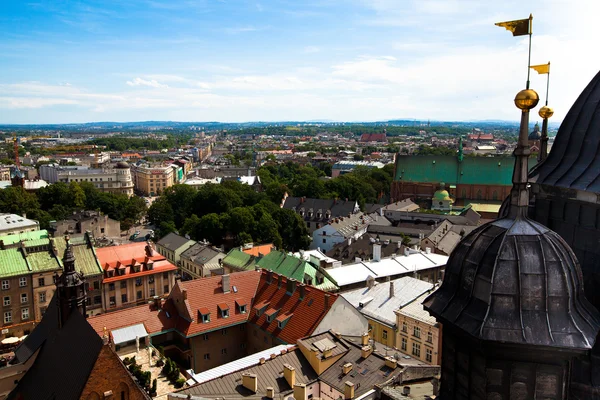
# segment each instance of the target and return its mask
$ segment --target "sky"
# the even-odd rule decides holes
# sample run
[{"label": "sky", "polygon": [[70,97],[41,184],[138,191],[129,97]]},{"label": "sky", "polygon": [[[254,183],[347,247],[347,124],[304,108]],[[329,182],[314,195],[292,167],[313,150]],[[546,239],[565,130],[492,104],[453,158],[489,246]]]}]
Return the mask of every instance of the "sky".
[{"label": "sky", "polygon": [[[600,0],[501,0],[252,0],[1,0],[0,5],[0,124],[63,123],[158,120],[243,122],[248,121],[369,121],[404,119],[458,121],[495,119],[516,121],[521,117],[512,100],[517,92],[524,88],[527,75],[528,36],[514,37],[494,22],[534,17],[531,64],[551,63],[549,104],[556,110],[551,122],[559,122],[600,67],[600,55],[596,42],[600,35]],[[531,85],[544,101],[547,76],[531,72]],[[531,120],[539,119],[536,109]]]}]

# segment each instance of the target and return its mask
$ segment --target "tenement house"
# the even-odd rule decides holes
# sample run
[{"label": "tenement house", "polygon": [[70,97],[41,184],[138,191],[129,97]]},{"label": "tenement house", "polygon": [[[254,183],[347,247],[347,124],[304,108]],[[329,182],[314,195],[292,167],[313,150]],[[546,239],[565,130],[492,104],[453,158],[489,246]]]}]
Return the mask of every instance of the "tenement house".
[{"label": "tenement house", "polygon": [[114,168],[89,168],[85,166],[60,166],[56,164],[49,164],[41,165],[39,169],[40,177],[49,183],[64,182],[64,183],[77,182],[88,182],[92,184],[99,190],[105,192],[124,194],[132,197],[134,186],[129,164],[125,162],[117,162]]}]

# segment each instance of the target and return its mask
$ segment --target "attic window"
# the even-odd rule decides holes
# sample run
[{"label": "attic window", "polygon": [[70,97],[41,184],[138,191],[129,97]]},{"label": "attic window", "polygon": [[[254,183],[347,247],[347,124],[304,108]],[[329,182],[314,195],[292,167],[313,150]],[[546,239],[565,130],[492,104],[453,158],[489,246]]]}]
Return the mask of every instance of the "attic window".
[{"label": "attic window", "polygon": [[279,311],[278,309],[271,309],[267,311],[266,315],[266,319],[269,323],[273,321],[276,317]]},{"label": "attic window", "polygon": [[147,265],[147,269],[149,270],[153,270],[153,264],[152,262],[148,262]]},{"label": "attic window", "polygon": [[217,305],[221,313],[221,317],[224,318],[228,318],[229,316],[229,307],[226,303],[222,303]]},{"label": "attic window", "polygon": [[199,309],[200,318],[202,322],[202,323],[206,323],[210,322],[210,311],[207,309],[209,308],[203,308]]},{"label": "attic window", "polygon": [[265,311],[269,304],[268,302],[260,304],[259,304],[255,306],[256,315],[259,316],[261,316],[264,311]]},{"label": "attic window", "polygon": [[278,326],[279,329],[283,329],[286,325],[293,314],[289,314],[287,315],[283,314],[277,318],[277,322]]},{"label": "attic window", "polygon": [[237,301],[236,299],[236,304],[238,307],[238,309],[239,313],[243,314],[247,313],[247,305],[245,301],[240,299],[238,299]]}]

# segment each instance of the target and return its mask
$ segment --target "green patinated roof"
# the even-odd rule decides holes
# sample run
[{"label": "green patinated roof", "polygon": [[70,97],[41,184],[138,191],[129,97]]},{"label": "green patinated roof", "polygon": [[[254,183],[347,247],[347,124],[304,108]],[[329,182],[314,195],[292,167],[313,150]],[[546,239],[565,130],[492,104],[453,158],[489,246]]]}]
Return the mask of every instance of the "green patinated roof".
[{"label": "green patinated roof", "polygon": [[0,277],[3,278],[17,276],[30,273],[31,271],[28,265],[19,248],[10,248],[12,249],[0,250]]},{"label": "green patinated roof", "polygon": [[271,270],[276,273],[296,280],[300,282],[304,282],[305,275],[311,276],[312,286],[313,286],[325,291],[337,290],[339,288],[326,276],[324,276],[324,281],[320,284],[316,284],[317,269],[310,263],[292,255],[290,255],[280,251],[273,250],[267,255],[260,259],[257,263],[260,268]]},{"label": "green patinated roof", "polygon": [[5,245],[8,245],[16,243],[22,240],[25,241],[37,240],[42,239],[46,239],[46,244],[49,237],[47,230],[36,230],[38,231],[33,231],[10,235],[1,236],[0,241],[3,241]]},{"label": "green patinated roof", "polygon": [[449,193],[445,190],[439,190],[435,192],[433,198],[436,200],[446,200],[450,199],[450,197]]},{"label": "green patinated roof", "polygon": [[225,257],[222,261],[224,265],[232,267],[238,269],[249,270],[253,270],[255,267],[255,262],[254,257],[236,248],[230,251]]},{"label": "green patinated roof", "polygon": [[40,252],[36,252],[28,253],[27,260],[33,272],[43,272],[56,270],[60,269],[60,265],[50,251],[44,251]]},{"label": "green patinated roof", "polygon": [[[512,176],[514,165],[514,158],[510,156],[478,157],[465,157],[461,163],[456,156],[447,156],[425,155],[421,156],[411,155],[397,155],[396,171],[395,180],[407,182],[428,182],[435,183],[444,182],[448,185],[465,184],[512,185]],[[534,158],[529,158],[529,170],[538,162]]]},{"label": "green patinated roof", "polygon": [[[94,249],[88,247],[84,237],[82,236],[78,236],[70,239],[71,244],[73,245],[73,252],[75,259],[75,266],[77,271],[82,272],[86,276],[101,274],[103,271],[97,259]],[[62,260],[66,246],[66,240],[62,237],[56,237],[54,240],[57,251],[58,260],[61,268],[63,267]]]}]

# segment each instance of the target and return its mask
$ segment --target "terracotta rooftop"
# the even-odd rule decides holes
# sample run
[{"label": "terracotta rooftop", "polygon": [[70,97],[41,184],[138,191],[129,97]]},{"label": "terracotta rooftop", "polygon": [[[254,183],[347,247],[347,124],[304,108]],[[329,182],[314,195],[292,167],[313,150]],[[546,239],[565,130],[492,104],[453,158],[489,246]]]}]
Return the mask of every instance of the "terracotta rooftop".
[{"label": "terracotta rooftop", "polygon": [[[293,281],[297,287],[291,294],[287,278],[281,276],[281,289],[278,284],[280,276],[272,272],[262,271],[254,301],[255,306],[250,311],[249,322],[256,324],[269,333],[287,343],[295,343],[298,339],[311,335],[339,295],[325,292],[313,287],[303,286],[304,298],[300,300],[301,292],[299,282]],[[266,313],[257,314],[257,305],[263,306],[269,304],[272,308],[279,309],[278,315],[293,314],[284,327],[280,329],[276,320],[267,323]]]},{"label": "terracotta rooftop", "polygon": [[265,244],[263,245],[253,246],[252,248],[243,250],[244,253],[257,257],[260,255],[266,255],[270,253],[275,247],[273,244]]}]

